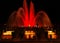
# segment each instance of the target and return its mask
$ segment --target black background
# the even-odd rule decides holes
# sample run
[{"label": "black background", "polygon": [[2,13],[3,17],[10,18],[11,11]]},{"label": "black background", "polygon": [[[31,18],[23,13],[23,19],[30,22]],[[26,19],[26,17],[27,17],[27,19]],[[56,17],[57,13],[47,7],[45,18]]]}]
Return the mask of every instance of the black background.
[{"label": "black background", "polygon": [[[60,24],[60,18],[59,14],[60,16],[59,8],[60,4],[59,6],[59,1],[58,0],[27,0],[28,6],[29,6],[30,1],[32,1],[34,4],[35,8],[35,12],[37,12],[41,10],[44,10],[48,15],[50,19],[53,24]],[[18,8],[23,6],[23,0],[0,0],[0,24],[3,24],[7,22],[8,18],[12,12],[18,9]]]}]

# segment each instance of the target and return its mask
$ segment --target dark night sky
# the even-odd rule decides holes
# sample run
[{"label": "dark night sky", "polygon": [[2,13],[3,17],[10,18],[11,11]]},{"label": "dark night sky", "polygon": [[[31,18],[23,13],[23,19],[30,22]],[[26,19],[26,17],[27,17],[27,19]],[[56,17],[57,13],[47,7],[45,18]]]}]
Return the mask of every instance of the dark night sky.
[{"label": "dark night sky", "polygon": [[[55,24],[60,24],[59,18],[60,20],[59,13],[60,15],[59,10],[58,6],[59,8],[59,3],[58,2],[60,1],[56,0],[52,1],[53,0],[32,0],[35,6],[35,11],[38,12],[40,10],[44,10],[48,15],[51,20],[51,21],[53,24],[57,23]],[[13,0],[15,1],[11,0],[0,0],[0,24],[6,23],[8,18],[11,13],[19,8],[19,7],[23,6],[23,0]],[[28,6],[30,1],[31,0],[27,0]]]}]

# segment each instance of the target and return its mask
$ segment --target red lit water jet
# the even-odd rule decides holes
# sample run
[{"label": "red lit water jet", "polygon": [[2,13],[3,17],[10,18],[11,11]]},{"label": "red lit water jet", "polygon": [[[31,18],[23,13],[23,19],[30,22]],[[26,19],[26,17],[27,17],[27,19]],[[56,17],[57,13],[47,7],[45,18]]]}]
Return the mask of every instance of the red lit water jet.
[{"label": "red lit water jet", "polygon": [[24,0],[23,7],[24,7],[25,15],[24,25],[26,28],[29,24],[28,15],[28,8],[26,2],[26,0]]},{"label": "red lit water jet", "polygon": [[[13,12],[9,17],[8,22],[9,23],[7,23],[9,27],[22,27],[20,26],[29,27],[27,26],[34,27],[36,25],[40,26],[38,27],[43,27],[52,26],[51,22],[47,14],[43,11],[39,11],[36,15],[35,17],[35,11],[34,13],[35,9],[34,11],[34,5],[31,1],[30,4],[30,10],[29,12],[28,7],[26,1],[27,0],[24,0],[23,4],[23,8],[19,8],[18,11]],[[28,17],[28,15],[29,15],[29,16]]]},{"label": "red lit water jet", "polygon": [[30,4],[30,16],[29,23],[32,27],[33,26],[35,25],[35,21],[34,17],[35,19],[34,14],[34,6],[32,2]]},{"label": "red lit water jet", "polygon": [[[35,25],[34,16],[34,6],[32,2],[30,4],[30,16],[28,18],[28,8],[26,2],[26,0],[24,0],[24,4],[25,16],[24,25],[25,27],[30,25],[31,27]],[[32,18],[33,18],[33,19],[32,20]]]}]

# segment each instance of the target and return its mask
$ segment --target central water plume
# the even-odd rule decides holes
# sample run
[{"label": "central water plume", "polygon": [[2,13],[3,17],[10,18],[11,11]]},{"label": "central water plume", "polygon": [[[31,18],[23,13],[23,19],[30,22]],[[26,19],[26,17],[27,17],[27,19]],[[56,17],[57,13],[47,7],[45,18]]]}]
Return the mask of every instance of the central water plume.
[{"label": "central water plume", "polygon": [[[34,5],[31,0],[30,5],[30,10],[29,12],[28,7],[26,1],[27,0],[24,0],[22,9],[21,7],[16,11],[15,11],[9,16],[8,23],[7,23],[9,27],[22,27],[20,26],[29,27],[27,26],[34,27],[36,25],[40,26],[38,27],[43,27],[52,26],[51,22],[47,14],[43,11],[39,11],[39,12],[35,14]],[[28,17],[28,15],[29,15],[29,16]],[[35,17],[35,15],[36,15],[36,16]]]}]

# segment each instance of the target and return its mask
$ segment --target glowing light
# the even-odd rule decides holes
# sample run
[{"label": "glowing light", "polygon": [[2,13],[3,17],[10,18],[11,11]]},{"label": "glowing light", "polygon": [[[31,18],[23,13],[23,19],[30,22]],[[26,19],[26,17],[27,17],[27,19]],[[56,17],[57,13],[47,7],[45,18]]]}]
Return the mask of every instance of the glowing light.
[{"label": "glowing light", "polygon": [[5,31],[7,32],[3,32],[2,37],[2,39],[11,39],[12,37],[12,32],[14,31]]},{"label": "glowing light", "polygon": [[27,39],[29,39],[30,31],[25,31],[25,35]]},{"label": "glowing light", "polygon": [[35,32],[33,31],[25,31],[25,35],[27,39],[31,38],[32,40],[34,35],[35,37]]},{"label": "glowing light", "polygon": [[[51,38],[52,37],[52,39],[56,39],[57,37],[56,33],[52,31],[48,31],[48,38]],[[50,37],[50,36],[52,36]]]},{"label": "glowing light", "polygon": [[30,35],[31,33],[30,37],[33,38],[34,35],[35,37],[35,32],[31,31]]},{"label": "glowing light", "polygon": [[52,34],[52,31],[48,31],[48,34]]},{"label": "glowing light", "polygon": [[29,28],[31,26],[29,23]]},{"label": "glowing light", "polygon": [[2,35],[12,35],[12,32],[14,31],[7,31],[2,33],[4,34]]}]

